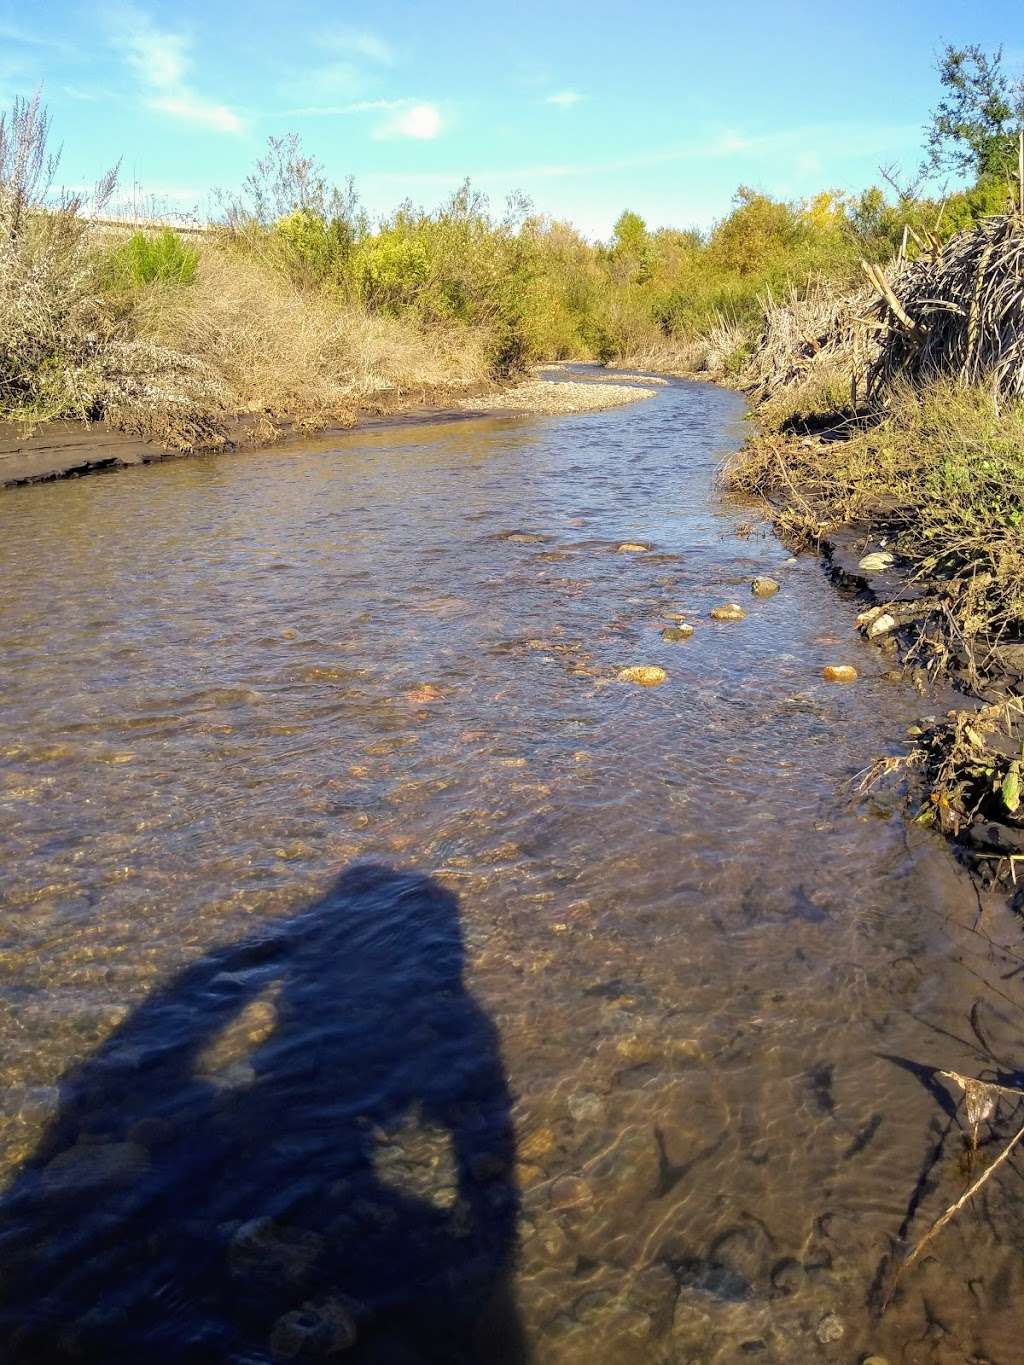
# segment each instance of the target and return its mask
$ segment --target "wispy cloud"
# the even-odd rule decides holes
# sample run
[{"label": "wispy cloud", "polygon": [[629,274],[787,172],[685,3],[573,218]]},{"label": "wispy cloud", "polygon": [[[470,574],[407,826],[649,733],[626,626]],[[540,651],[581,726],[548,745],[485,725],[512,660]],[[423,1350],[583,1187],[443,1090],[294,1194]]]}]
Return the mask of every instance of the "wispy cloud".
[{"label": "wispy cloud", "polygon": [[321,45],[383,65],[392,66],[396,59],[395,51],[387,41],[372,32],[345,26],[336,26],[322,32],[320,36]]},{"label": "wispy cloud", "polygon": [[582,101],[584,97],[578,92],[571,89],[567,89],[547,96],[544,101],[545,103],[563,108],[568,108]]},{"label": "wispy cloud", "polygon": [[69,55],[73,52],[73,46],[51,33],[41,33],[23,26],[0,18],[0,41],[21,46],[40,48],[53,52]]},{"label": "wispy cloud", "polygon": [[746,135],[733,131],[693,138],[675,145],[647,150],[619,158],[579,162],[535,163],[497,169],[492,167],[466,168],[422,172],[413,170],[373,172],[365,178],[381,184],[413,182],[441,186],[460,183],[468,177],[475,183],[513,183],[533,180],[596,177],[628,173],[644,168],[676,163],[730,162],[736,158],[786,154],[806,158],[808,144],[814,136],[830,153],[839,150],[848,155],[875,155],[880,147],[895,146],[919,134],[916,124],[848,124],[823,124],[808,128],[784,129]]},{"label": "wispy cloud", "polygon": [[395,50],[382,37],[369,31],[342,25],[336,25],[319,31],[306,47],[315,51],[320,59],[319,63],[285,72],[278,86],[280,95],[298,105],[302,116],[325,116],[359,111],[354,107],[355,102],[372,91],[380,75],[379,68],[394,66],[396,59]]},{"label": "wispy cloud", "polygon": [[419,140],[432,140],[438,137],[444,126],[444,121],[440,112],[435,105],[428,103],[416,103],[404,108],[374,131],[375,140],[389,140],[399,138]]},{"label": "wispy cloud", "polygon": [[145,13],[127,4],[111,12],[114,46],[121,50],[127,63],[135,73],[144,92],[146,107],[224,133],[240,133],[243,126],[238,114],[228,106],[209,99],[194,89],[189,80],[189,40],[185,35],[158,29]]},{"label": "wispy cloud", "polygon": [[387,99],[381,98],[350,101],[346,103],[332,104],[318,104],[301,106],[280,110],[280,116],[289,117],[337,117],[367,113],[397,110],[405,108],[412,102],[404,99]]}]

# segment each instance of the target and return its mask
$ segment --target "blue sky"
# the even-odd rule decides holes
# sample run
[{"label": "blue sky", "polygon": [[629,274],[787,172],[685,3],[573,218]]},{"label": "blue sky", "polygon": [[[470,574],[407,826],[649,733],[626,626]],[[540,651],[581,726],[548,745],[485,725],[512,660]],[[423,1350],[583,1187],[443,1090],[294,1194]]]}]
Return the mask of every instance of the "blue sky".
[{"label": "blue sky", "polygon": [[406,197],[433,207],[467,175],[499,206],[509,191],[523,190],[539,209],[603,238],[623,207],[635,208],[653,225],[706,226],[725,211],[741,182],[791,198],[827,187],[857,189],[877,179],[878,164],[917,165],[924,121],[936,95],[935,56],[946,41],[1005,45],[1011,65],[1024,64],[1024,34],[1018,5],[927,0],[881,3],[709,0],[620,0],[416,3],[326,3],[322,0],[110,0],[46,0],[34,6],[0,0],[0,103],[42,84],[57,139],[63,142],[62,180],[85,183],[120,156],[123,180],[179,209],[208,211],[211,188],[238,186],[270,134],[296,131],[339,181],[351,173],[369,211],[379,215]]}]

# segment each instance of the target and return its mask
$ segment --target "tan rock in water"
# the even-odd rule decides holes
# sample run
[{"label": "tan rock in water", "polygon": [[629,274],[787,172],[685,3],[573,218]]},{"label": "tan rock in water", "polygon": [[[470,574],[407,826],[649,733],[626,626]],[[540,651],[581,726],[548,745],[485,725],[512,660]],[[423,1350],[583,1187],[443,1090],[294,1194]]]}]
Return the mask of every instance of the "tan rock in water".
[{"label": "tan rock in water", "polygon": [[667,679],[667,672],[659,666],[650,666],[639,665],[622,668],[617,675],[619,682],[631,683],[646,687],[651,687],[659,685]]},{"label": "tan rock in water", "polygon": [[866,632],[869,638],[876,638],[891,632],[896,629],[897,623],[893,615],[889,613],[882,612],[867,625]]},{"label": "tan rock in water", "polygon": [[662,628],[660,632],[661,638],[667,642],[680,642],[691,638],[694,633],[694,627],[686,622],[676,625]]},{"label": "tan rock in water", "polygon": [[763,598],[771,597],[780,591],[780,584],[775,580],[769,577],[756,577],[751,584],[751,591],[753,595]]},{"label": "tan rock in water", "polygon": [[645,553],[649,551],[651,546],[637,542],[624,542],[618,546],[618,553]]},{"label": "tan rock in water", "polygon": [[859,676],[857,669],[850,665],[827,665],[822,670],[822,676],[826,681],[840,683],[851,683],[857,680]]},{"label": "tan rock in water", "polygon": [[410,703],[416,705],[425,705],[442,699],[442,693],[435,685],[428,683],[408,689],[405,693],[405,699]]},{"label": "tan rock in water", "polygon": [[747,614],[738,603],[727,603],[710,610],[710,617],[717,621],[739,621],[745,619]]}]

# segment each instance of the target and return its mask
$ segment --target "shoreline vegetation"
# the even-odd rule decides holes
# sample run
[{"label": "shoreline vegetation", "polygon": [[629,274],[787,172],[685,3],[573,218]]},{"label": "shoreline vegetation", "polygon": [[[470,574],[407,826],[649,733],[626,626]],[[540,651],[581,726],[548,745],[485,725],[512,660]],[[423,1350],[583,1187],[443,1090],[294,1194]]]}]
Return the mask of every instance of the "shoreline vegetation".
[{"label": "shoreline vegetation", "polygon": [[[580,360],[640,370],[734,377],[744,366],[766,299],[806,293],[809,280],[851,282],[862,258],[884,264],[928,206],[891,201],[876,187],[856,197],[828,191],[805,203],[787,203],[742,186],[730,213],[708,231],[649,228],[635,212],[623,211],[608,242],[595,243],[515,197],[498,213],[467,183],[435,211],[404,203],[382,221],[370,222],[350,181],[335,184],[293,135],[274,138],[239,190],[218,192],[213,220],[202,227],[111,219],[118,167],[101,176],[92,194],[60,192],[48,114],[39,99],[18,100],[0,122],[0,422],[23,438],[55,421],[88,424],[172,451],[192,452],[271,443],[282,434],[310,432],[429,404],[463,407],[468,399],[491,407],[527,405],[518,386],[535,365]],[[944,230],[975,222],[999,197],[975,190],[954,196],[942,206]]]}]

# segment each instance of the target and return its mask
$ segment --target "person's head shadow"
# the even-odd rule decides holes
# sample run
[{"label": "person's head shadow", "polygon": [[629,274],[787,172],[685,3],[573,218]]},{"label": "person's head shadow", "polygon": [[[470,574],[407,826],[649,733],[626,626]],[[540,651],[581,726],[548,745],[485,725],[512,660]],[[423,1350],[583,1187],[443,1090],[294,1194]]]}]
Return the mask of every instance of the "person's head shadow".
[{"label": "person's head shadow", "polygon": [[348,869],[321,900],[273,931],[203,957],[142,1003],[95,1055],[64,1077],[60,1110],[0,1201],[0,1357],[6,1362],[258,1362],[278,1359],[398,1362],[521,1362],[525,1352],[507,1284],[514,1256],[518,1203],[509,1097],[494,1026],[462,984],[463,950],[457,899],[428,877],[365,864]]}]

